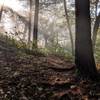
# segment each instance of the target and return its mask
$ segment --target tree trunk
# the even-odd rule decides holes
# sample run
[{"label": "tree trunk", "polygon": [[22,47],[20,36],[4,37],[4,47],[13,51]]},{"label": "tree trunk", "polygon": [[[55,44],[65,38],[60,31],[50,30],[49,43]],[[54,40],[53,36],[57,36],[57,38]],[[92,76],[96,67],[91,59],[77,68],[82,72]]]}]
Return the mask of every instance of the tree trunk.
[{"label": "tree trunk", "polygon": [[29,30],[28,39],[28,43],[30,49],[31,36],[31,30],[32,24],[31,26],[32,20],[32,0],[29,0],[30,7],[29,18]]},{"label": "tree trunk", "polygon": [[69,32],[71,44],[72,50],[72,54],[74,57],[74,46],[72,33],[71,29],[71,25],[70,25],[68,13],[66,4],[66,0],[64,0],[64,6],[65,14],[67,22],[68,25],[67,25]]},{"label": "tree trunk", "polygon": [[38,31],[38,20],[39,8],[39,0],[35,0],[35,12],[34,19],[34,23],[33,36],[33,48],[37,48],[37,43]]},{"label": "tree trunk", "polygon": [[76,0],[75,4],[76,12],[75,11],[76,15],[76,33],[75,48],[75,62],[78,69],[81,75],[86,78],[86,77],[94,79],[92,78],[96,78],[97,72],[95,63],[93,53],[92,43],[91,36],[91,25],[90,10],[89,11],[90,7],[90,3],[89,0]]}]

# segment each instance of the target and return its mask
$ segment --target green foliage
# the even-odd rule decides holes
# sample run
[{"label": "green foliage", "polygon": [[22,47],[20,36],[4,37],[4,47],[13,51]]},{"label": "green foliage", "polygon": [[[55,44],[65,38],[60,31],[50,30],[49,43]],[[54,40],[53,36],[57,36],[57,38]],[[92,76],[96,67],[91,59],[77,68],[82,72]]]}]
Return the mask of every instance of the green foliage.
[{"label": "green foliage", "polygon": [[37,47],[37,41],[35,40],[31,42],[32,46],[32,50],[35,50]]},{"label": "green foliage", "polygon": [[71,60],[73,59],[72,53],[65,48],[60,45],[61,44],[54,43],[53,44],[45,48],[40,49],[41,52],[47,55],[50,55],[48,54],[52,55],[61,56]]},{"label": "green foliage", "polygon": [[30,45],[25,43],[26,42],[20,41],[18,41],[11,37],[9,37],[5,35],[1,35],[0,38],[2,38],[7,44],[9,48],[9,46],[12,47],[16,48],[16,49],[21,55],[22,52],[30,55],[34,54],[35,55],[39,54],[42,55],[40,54],[49,55],[49,54],[53,55],[65,57],[68,59],[72,60],[73,58],[72,54],[71,54],[70,50],[67,50],[65,46],[65,48],[63,47],[59,44],[54,41],[53,43],[49,45],[45,48],[37,48],[34,46],[34,42],[31,42]]},{"label": "green foliage", "polygon": [[100,37],[99,35],[96,42],[95,55],[96,61],[99,61],[100,59]]},{"label": "green foliage", "polygon": [[0,40],[3,41],[4,44],[6,44],[6,47],[10,47],[14,48],[18,51],[22,50],[25,51],[28,49],[26,43],[21,41],[17,41],[17,40],[9,36],[8,36],[1,34],[0,35]]}]

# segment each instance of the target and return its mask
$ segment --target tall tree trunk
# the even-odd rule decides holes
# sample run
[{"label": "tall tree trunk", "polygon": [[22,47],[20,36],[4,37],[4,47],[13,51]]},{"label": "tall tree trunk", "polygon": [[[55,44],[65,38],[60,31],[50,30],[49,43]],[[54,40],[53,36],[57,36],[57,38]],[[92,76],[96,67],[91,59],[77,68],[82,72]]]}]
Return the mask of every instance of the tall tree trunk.
[{"label": "tall tree trunk", "polygon": [[72,50],[72,54],[74,57],[74,45],[72,33],[71,29],[71,25],[70,25],[68,13],[66,4],[66,0],[64,0],[64,6],[65,14],[67,22],[68,25],[67,25],[69,32],[71,44]]},{"label": "tall tree trunk", "polygon": [[28,44],[30,49],[31,36],[31,34],[32,28],[31,30],[32,24],[31,26],[32,20],[32,0],[29,0],[30,7],[29,18],[29,27],[28,40]]},{"label": "tall tree trunk", "polygon": [[34,23],[33,36],[33,48],[37,48],[37,44],[38,32],[38,20],[39,8],[39,0],[35,0],[35,12],[34,19]]},{"label": "tall tree trunk", "polygon": [[83,77],[88,77],[94,79],[92,78],[96,78],[97,74],[96,66],[95,63],[93,53],[92,43],[91,36],[91,25],[90,10],[90,1],[88,0],[76,0],[75,4],[76,12],[75,11],[76,15],[76,33],[75,48],[75,62],[78,69],[81,75],[85,76]]},{"label": "tall tree trunk", "polygon": [[93,30],[93,46],[95,50],[95,48],[96,41],[98,29],[100,24],[100,11],[98,16],[96,16],[96,18]]}]

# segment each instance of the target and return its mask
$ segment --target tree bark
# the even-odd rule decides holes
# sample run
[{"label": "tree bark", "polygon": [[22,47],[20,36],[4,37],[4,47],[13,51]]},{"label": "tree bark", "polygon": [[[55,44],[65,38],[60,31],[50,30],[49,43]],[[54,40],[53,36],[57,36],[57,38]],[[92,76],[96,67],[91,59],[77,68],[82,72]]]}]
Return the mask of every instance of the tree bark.
[{"label": "tree bark", "polygon": [[32,26],[31,24],[32,22],[32,0],[29,0],[30,7],[29,18],[29,27],[28,40],[28,44],[30,49],[31,36],[32,27],[31,29]]},{"label": "tree bark", "polygon": [[37,48],[37,44],[38,32],[38,20],[39,8],[39,0],[35,0],[35,12],[34,19],[34,23],[33,36],[33,48]]},{"label": "tree bark", "polygon": [[88,0],[76,0],[75,4],[76,12],[75,11],[76,17],[76,32],[75,47],[75,63],[78,69],[80,74],[84,77],[86,78],[86,77],[90,78],[94,79],[92,78],[96,78],[97,74],[97,72],[94,58],[93,53],[92,43],[91,36],[91,25],[90,10],[90,1]]}]

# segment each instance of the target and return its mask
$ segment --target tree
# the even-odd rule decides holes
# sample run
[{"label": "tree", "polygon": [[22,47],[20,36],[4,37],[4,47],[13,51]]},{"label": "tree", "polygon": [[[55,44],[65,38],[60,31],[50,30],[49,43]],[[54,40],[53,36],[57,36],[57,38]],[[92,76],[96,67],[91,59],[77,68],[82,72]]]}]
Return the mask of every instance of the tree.
[{"label": "tree", "polygon": [[38,20],[39,8],[39,0],[35,0],[35,10],[34,19],[34,23],[33,36],[33,47],[36,48],[37,48],[37,37],[38,33],[37,35],[38,31]]},{"label": "tree", "polygon": [[72,55],[74,55],[74,45],[72,33],[71,29],[71,25],[70,25],[68,13],[66,4],[66,0],[64,0],[64,4],[65,16],[67,21],[67,25],[69,32],[71,44],[72,50]]},{"label": "tree", "polygon": [[29,29],[28,40],[28,44],[30,48],[31,35],[31,26],[32,28],[31,23],[32,19],[31,21],[32,17],[32,0],[29,0],[30,7],[29,18]]},{"label": "tree", "polygon": [[97,76],[97,72],[95,63],[93,53],[92,43],[91,36],[91,25],[90,10],[90,1],[88,0],[76,0],[75,3],[76,13],[75,11],[76,17],[76,33],[75,48],[75,63],[81,75],[84,77],[92,78],[92,79],[96,77]]}]

